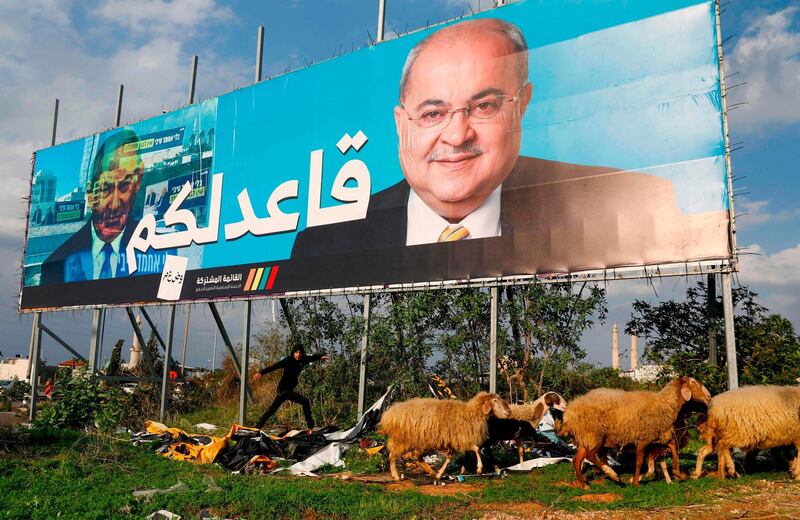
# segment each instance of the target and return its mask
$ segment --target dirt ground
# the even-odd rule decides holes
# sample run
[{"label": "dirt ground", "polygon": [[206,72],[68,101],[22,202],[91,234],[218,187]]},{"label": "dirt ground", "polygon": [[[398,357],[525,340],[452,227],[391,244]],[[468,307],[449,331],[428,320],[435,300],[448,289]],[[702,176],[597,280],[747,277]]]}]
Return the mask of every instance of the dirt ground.
[{"label": "dirt ground", "polygon": [[[738,488],[735,496],[730,496],[721,491],[716,492],[710,503],[666,508],[653,508],[645,510],[595,511],[572,513],[548,509],[534,502],[528,503],[504,503],[475,505],[477,510],[486,512],[478,518],[482,520],[514,520],[521,519],[552,520],[573,520],[596,519],[629,520],[691,519],[706,520],[722,520],[743,519],[752,520],[773,519],[800,520],[800,487],[795,484],[761,480],[745,488]],[[610,494],[596,494],[588,493],[577,500],[586,501],[613,502],[614,496]]]}]

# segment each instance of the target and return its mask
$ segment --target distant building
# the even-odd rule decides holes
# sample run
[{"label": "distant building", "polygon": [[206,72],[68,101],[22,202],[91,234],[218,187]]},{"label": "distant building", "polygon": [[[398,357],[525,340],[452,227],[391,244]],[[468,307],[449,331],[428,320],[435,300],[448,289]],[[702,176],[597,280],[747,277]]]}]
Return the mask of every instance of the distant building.
[{"label": "distant building", "polygon": [[34,174],[32,187],[31,202],[35,204],[55,201],[56,195],[57,177],[50,171],[39,170]]},{"label": "distant building", "polygon": [[638,366],[636,369],[623,371],[619,374],[623,377],[627,377],[639,382],[646,383],[655,382],[663,372],[665,367],[663,365],[653,364],[646,364]]},{"label": "distant building", "polygon": [[26,380],[29,363],[29,359],[18,357],[10,358],[0,359],[0,380],[14,380],[12,379]]},{"label": "distant building", "polygon": [[79,360],[73,359],[71,360],[63,361],[57,364],[58,369],[65,368],[71,368],[73,371],[78,370],[86,366],[86,362]]}]

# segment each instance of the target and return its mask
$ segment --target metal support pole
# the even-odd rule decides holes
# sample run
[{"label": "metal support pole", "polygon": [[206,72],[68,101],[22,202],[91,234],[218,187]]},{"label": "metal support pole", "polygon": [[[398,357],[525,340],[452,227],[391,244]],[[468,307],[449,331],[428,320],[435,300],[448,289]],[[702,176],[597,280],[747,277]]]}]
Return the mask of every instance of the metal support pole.
[{"label": "metal support pole", "polygon": [[165,417],[170,393],[169,390],[169,372],[173,341],[173,336],[176,306],[172,305],[169,310],[169,314],[167,328],[167,342],[165,348],[165,360],[163,364],[163,371],[161,385],[161,394],[160,421],[163,421]]},{"label": "metal support pole", "polygon": [[32,422],[35,417],[38,394],[38,383],[41,347],[41,313],[34,313],[33,336],[33,342],[32,355],[29,359],[30,371],[30,378],[29,382],[31,387],[29,407],[29,421]]},{"label": "metal support pole", "polygon": [[219,334],[215,332],[213,347],[212,360],[211,373],[215,372],[216,367],[217,347],[217,342]]},{"label": "metal support pole", "polygon": [[257,83],[261,81],[262,77],[263,53],[264,31],[264,26],[259,26],[258,30],[257,43],[256,69],[255,74],[255,82]]},{"label": "metal support pole", "polygon": [[28,365],[26,372],[26,379],[30,381],[31,367],[31,361],[33,357],[33,351],[35,346],[36,336],[39,329],[38,324],[41,318],[41,312],[36,312],[33,316],[32,328],[30,340],[29,344]]},{"label": "metal support pole", "polygon": [[[216,323],[221,337],[227,348],[239,376],[241,379],[242,372],[239,360],[236,352],[228,335],[217,308],[214,302],[209,302],[209,307]],[[253,402],[252,393],[248,386],[248,395],[251,402]]]},{"label": "metal support pole", "polygon": [[191,305],[186,305],[186,317],[184,334],[183,345],[182,361],[181,366],[181,376],[185,378],[185,370],[187,347],[188,335],[189,331],[190,317]]},{"label": "metal support pole", "polygon": [[498,309],[498,289],[496,286],[490,288],[491,300],[490,335],[490,359],[489,382],[489,392],[496,393],[497,366],[497,331]]},{"label": "metal support pole", "polygon": [[162,349],[166,350],[166,345],[157,328],[144,307],[140,306],[139,309],[142,314],[147,322],[160,345],[161,345]]},{"label": "metal support pole", "polygon": [[239,424],[244,425],[245,423],[246,408],[248,392],[249,351],[250,339],[250,330],[251,310],[252,302],[247,299],[244,303],[243,332],[241,359],[240,394],[239,409]]},{"label": "metal support pole", "polygon": [[80,354],[62,339],[51,330],[43,324],[40,323],[39,328],[53,339],[69,352],[76,358],[88,364],[87,359]]},{"label": "metal support pole", "polygon": [[385,15],[385,8],[386,0],[379,0],[379,5],[377,27],[377,42],[382,42],[384,39]]},{"label": "metal support pole", "polygon": [[102,321],[103,317],[101,309],[95,309],[93,312],[92,329],[89,353],[89,360],[88,362],[90,374],[97,374],[99,363],[100,336],[102,327]]},{"label": "metal support pole", "polygon": [[368,293],[363,296],[363,303],[364,331],[361,343],[361,352],[359,374],[358,410],[358,418],[362,416],[365,407],[366,377],[366,371],[367,351],[370,325],[371,295]]},{"label": "metal support pole", "polygon": [[222,321],[215,303],[213,302],[209,302],[209,306],[218,328],[220,335],[230,354],[238,375],[241,377],[241,369],[238,358],[233,346]]},{"label": "metal support pole", "polygon": [[118,93],[116,109],[115,122],[115,127],[120,126],[121,120],[122,100],[123,102],[124,84],[119,85]]},{"label": "metal support pole", "polygon": [[708,361],[711,366],[717,366],[718,360],[715,323],[716,317],[716,279],[713,273],[707,274],[707,315],[709,328],[708,329],[708,336],[709,354]]},{"label": "metal support pole", "polygon": [[728,370],[728,379],[729,389],[733,389],[738,388],[738,373],[734,323],[731,281],[729,273],[722,273],[723,304],[724,314],[727,362]]},{"label": "metal support pole", "polygon": [[54,146],[56,143],[56,138],[58,118],[59,106],[59,99],[56,97],[54,105],[54,110],[52,130],[51,139],[51,146]]},{"label": "metal support pole", "polygon": [[189,105],[193,104],[195,95],[196,80],[198,61],[198,56],[194,54],[192,61],[192,68],[190,84],[189,95]]}]

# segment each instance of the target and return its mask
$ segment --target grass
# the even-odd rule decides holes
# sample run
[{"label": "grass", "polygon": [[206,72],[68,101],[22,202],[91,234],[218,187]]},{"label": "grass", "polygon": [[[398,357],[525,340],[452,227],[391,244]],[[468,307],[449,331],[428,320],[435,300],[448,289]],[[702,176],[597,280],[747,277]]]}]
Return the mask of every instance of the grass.
[{"label": "grass", "polygon": [[[611,493],[622,497],[610,503],[583,502],[574,499],[588,492],[568,486],[575,480],[569,464],[552,466],[521,475],[511,475],[501,480],[468,479],[468,483],[481,483],[482,487],[462,487],[472,492],[431,496],[412,486],[392,491],[384,485],[342,481],[333,478],[273,477],[232,475],[212,465],[201,466],[167,460],[154,453],[109,438],[71,432],[51,431],[36,433],[15,442],[0,443],[0,483],[0,519],[47,518],[142,518],[159,509],[166,509],[188,518],[196,518],[201,510],[210,510],[212,514],[250,518],[430,518],[435,517],[468,518],[482,516],[474,508],[475,504],[494,504],[500,510],[505,503],[534,502],[559,510],[638,509],[703,503],[721,495],[747,494],[747,485],[763,479],[786,480],[786,473],[777,471],[746,476],[737,481],[705,479],[669,485],[661,481],[645,483],[637,489],[612,483],[590,471],[591,493]],[[353,449],[346,459],[350,471],[380,471],[385,467],[381,457],[368,457]],[[186,494],[158,495],[149,500],[133,498],[133,490],[170,487],[180,481],[190,488]],[[206,475],[213,477],[222,491],[209,491],[203,480]],[[683,470],[688,470],[694,459],[685,458]],[[451,484],[448,489],[457,490],[460,484]]]}]

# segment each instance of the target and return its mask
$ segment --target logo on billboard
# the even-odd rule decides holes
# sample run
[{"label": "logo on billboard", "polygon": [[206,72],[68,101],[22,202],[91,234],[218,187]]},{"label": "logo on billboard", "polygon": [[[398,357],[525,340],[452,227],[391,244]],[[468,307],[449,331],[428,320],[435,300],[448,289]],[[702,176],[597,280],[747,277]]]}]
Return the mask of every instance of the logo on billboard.
[{"label": "logo on billboard", "polygon": [[261,291],[266,290],[271,290],[273,286],[278,273],[279,266],[265,267],[254,268],[250,269],[244,288],[245,292]]}]

